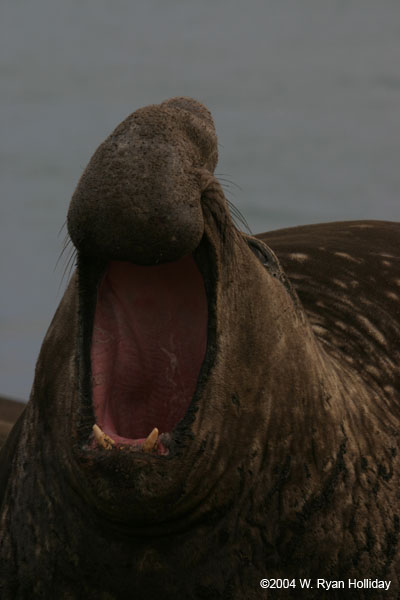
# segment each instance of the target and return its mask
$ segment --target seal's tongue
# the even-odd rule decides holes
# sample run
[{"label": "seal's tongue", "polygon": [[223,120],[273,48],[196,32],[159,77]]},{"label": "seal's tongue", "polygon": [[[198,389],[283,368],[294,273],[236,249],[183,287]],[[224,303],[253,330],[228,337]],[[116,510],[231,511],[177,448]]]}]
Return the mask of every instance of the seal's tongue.
[{"label": "seal's tongue", "polygon": [[91,349],[92,393],[96,421],[102,430],[117,443],[140,445],[156,426],[159,433],[170,432],[184,416],[193,396],[206,348],[207,326],[207,303],[203,280],[192,256],[187,256],[177,261],[149,267],[140,266],[127,262],[110,262],[98,290]]}]

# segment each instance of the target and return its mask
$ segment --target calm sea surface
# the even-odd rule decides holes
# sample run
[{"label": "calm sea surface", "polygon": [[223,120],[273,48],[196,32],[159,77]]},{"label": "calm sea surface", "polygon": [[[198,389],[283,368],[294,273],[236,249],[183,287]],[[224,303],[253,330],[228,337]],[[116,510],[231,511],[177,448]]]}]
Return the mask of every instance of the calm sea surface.
[{"label": "calm sea surface", "polygon": [[27,400],[32,383],[34,367],[40,344],[65,287],[63,257],[55,268],[66,230],[57,235],[64,222],[69,200],[79,177],[95,148],[123,118],[138,107],[178,95],[190,95],[206,103],[214,115],[220,142],[220,162],[216,171],[227,183],[226,194],[243,213],[254,233],[286,226],[323,221],[375,218],[400,221],[400,3],[396,0],[219,0],[138,0],[62,0],[4,0],[0,12],[1,128],[0,275],[0,393]]}]

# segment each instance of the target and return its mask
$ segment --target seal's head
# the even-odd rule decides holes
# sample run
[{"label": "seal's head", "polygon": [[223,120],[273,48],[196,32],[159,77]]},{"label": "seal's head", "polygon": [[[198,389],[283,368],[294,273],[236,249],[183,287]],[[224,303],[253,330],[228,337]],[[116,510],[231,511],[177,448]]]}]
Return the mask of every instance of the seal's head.
[{"label": "seal's head", "polygon": [[[254,304],[254,298],[271,296],[270,307],[287,306],[289,316],[294,309],[286,290],[279,280],[279,266],[272,253],[260,242],[248,239],[234,227],[222,189],[213,173],[217,160],[217,140],[211,115],[203,105],[189,98],[177,98],[138,110],[120,124],[95,153],[74,192],[68,216],[69,234],[78,251],[77,279],[72,281],[52,330],[61,322],[66,338],[57,344],[76,359],[68,375],[63,372],[42,397],[60,396],[60,388],[65,387],[65,403],[58,400],[55,410],[72,414],[65,436],[72,440],[66,462],[76,489],[103,513],[136,528],[177,528],[211,510],[213,503],[201,501],[216,485],[222,497],[231,502],[237,470],[227,469],[235,454],[239,463],[244,458],[239,446],[229,443],[223,434],[225,428],[234,439],[242,437],[257,445],[254,426],[262,428],[262,415],[269,397],[259,400],[257,382],[263,368],[257,357],[264,351],[266,337],[260,324],[266,318],[263,304]],[[267,322],[268,344],[275,345],[275,334]],[[257,364],[249,363],[247,347],[251,347]],[[64,386],[67,380],[75,383],[74,395]],[[241,414],[241,398],[246,396],[246,408]],[[43,348],[55,347],[50,339]],[[207,476],[207,487],[202,486],[203,476]],[[54,361],[53,352],[45,360]]]},{"label": "seal's head", "polygon": [[174,98],[159,105],[152,105],[138,110],[121,123],[96,151],[82,176],[72,199],[68,215],[68,228],[72,240],[78,250],[87,255],[109,259],[128,260],[138,264],[149,265],[174,260],[191,252],[198,246],[203,234],[204,226],[200,200],[205,175],[213,173],[217,162],[217,139],[211,114],[202,104],[189,98]]},{"label": "seal's head", "polygon": [[[68,215],[68,230],[78,253],[78,290],[79,301],[77,371],[78,384],[72,410],[73,415],[72,437],[77,436],[73,448],[73,477],[81,479],[78,488],[85,490],[93,503],[115,517],[115,506],[118,506],[118,518],[143,523],[165,519],[159,509],[160,499],[180,496],[185,470],[178,458],[197,409],[193,402],[194,395],[200,395],[215,357],[215,327],[216,263],[211,242],[205,232],[209,218],[205,206],[209,201],[221,218],[215,217],[219,227],[229,216],[224,197],[213,174],[217,161],[217,139],[211,114],[205,106],[190,98],[178,97],[136,111],[117,127],[95,152],[80,180],[72,199]],[[211,199],[216,189],[220,196],[220,205]],[[177,503],[177,511],[187,510]],[[168,460],[168,472],[162,460]]]}]

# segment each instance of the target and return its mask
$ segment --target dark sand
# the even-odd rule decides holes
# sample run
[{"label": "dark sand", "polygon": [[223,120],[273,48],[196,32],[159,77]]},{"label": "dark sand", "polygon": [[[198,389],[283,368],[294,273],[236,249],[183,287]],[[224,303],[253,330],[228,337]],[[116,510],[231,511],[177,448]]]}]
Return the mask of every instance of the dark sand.
[{"label": "dark sand", "polygon": [[20,401],[14,400],[10,398],[0,396],[0,448],[4,443],[11,429],[19,416],[25,408],[26,404]]}]

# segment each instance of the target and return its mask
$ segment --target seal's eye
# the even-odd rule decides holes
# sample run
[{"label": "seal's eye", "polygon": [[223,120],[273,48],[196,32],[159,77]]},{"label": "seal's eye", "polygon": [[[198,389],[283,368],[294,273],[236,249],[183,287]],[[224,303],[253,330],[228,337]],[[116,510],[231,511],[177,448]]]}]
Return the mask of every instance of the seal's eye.
[{"label": "seal's eye", "polygon": [[[206,351],[208,310],[204,281],[193,257],[189,255],[177,261],[148,267],[122,261],[109,262],[98,289],[91,345],[92,399],[96,422],[105,435],[115,443],[145,448],[144,443],[149,434],[154,431],[154,449],[160,454],[166,453],[165,442],[168,435],[185,415],[195,391],[200,370]],[[157,445],[157,433],[161,434]]]},{"label": "seal's eye", "polygon": [[260,261],[267,268],[271,263],[271,258],[268,253],[266,248],[264,247],[255,240],[247,238],[246,240],[249,246],[253,253]]}]

